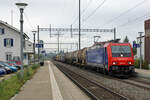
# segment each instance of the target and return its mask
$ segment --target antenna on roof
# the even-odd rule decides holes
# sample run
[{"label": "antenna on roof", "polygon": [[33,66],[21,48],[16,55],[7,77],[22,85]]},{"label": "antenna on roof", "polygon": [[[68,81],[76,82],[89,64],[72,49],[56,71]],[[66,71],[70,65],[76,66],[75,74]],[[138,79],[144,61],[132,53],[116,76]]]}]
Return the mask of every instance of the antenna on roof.
[{"label": "antenna on roof", "polygon": [[13,26],[13,10],[11,10],[11,26]]}]

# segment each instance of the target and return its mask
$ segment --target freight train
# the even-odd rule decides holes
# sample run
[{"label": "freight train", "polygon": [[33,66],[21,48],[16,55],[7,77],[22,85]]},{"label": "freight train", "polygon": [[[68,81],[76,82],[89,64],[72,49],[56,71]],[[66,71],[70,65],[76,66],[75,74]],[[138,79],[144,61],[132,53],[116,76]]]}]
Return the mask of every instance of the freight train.
[{"label": "freight train", "polygon": [[94,45],[92,47],[84,48],[83,49],[72,52],[61,54],[57,55],[55,59],[62,62],[72,64],[79,65],[86,68],[88,67],[89,68],[95,69],[104,73],[104,74],[117,75],[121,76],[128,75],[128,76],[134,73],[134,58],[132,48],[130,44],[128,43],[120,43],[106,42],[102,42]]}]

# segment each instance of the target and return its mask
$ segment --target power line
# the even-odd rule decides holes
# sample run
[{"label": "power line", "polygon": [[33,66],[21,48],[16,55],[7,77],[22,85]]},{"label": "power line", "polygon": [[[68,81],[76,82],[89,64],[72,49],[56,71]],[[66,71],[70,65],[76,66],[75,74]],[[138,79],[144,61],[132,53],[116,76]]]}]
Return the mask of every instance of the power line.
[{"label": "power line", "polygon": [[83,10],[81,13],[83,14],[88,8],[90,5],[92,1],[93,0],[90,0],[87,5]]},{"label": "power line", "polygon": [[[92,1],[93,0],[90,0],[85,8],[82,10],[81,15],[82,17],[83,13],[85,13],[85,12],[88,8],[90,5]],[[72,25],[76,23],[79,17],[78,15],[74,21],[73,21]]]},{"label": "power line", "polygon": [[96,12],[99,8],[103,6],[103,4],[108,0],[103,0],[103,1],[93,12],[89,14],[89,16],[84,19],[84,22],[88,20],[93,14],[94,16],[94,12],[95,14]]},{"label": "power line", "polygon": [[122,27],[130,23],[135,22],[144,17],[150,16],[150,12],[142,16],[136,18],[130,21],[127,21],[129,22],[116,26],[118,27]]},{"label": "power line", "polygon": [[32,30],[34,29],[33,26],[30,21],[26,13],[24,12],[25,17]]},{"label": "power line", "polygon": [[106,24],[105,24],[101,26],[106,26],[106,25],[111,23],[112,22],[116,20],[127,13],[135,9],[147,1],[148,0],[143,0],[143,1],[137,4],[131,8],[127,9],[127,10],[116,17],[108,21]]},{"label": "power line", "polygon": [[[31,29],[34,30],[33,26],[30,21],[26,13],[24,11],[24,15]],[[13,10],[13,13],[17,14],[17,12]]]}]

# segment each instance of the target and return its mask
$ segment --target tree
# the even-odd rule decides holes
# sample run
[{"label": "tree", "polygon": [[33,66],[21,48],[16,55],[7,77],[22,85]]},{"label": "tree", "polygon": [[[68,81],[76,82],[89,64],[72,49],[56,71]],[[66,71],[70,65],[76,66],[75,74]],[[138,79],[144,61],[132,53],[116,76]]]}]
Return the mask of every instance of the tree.
[{"label": "tree", "polygon": [[129,40],[127,36],[126,36],[123,42],[125,43],[129,43]]}]

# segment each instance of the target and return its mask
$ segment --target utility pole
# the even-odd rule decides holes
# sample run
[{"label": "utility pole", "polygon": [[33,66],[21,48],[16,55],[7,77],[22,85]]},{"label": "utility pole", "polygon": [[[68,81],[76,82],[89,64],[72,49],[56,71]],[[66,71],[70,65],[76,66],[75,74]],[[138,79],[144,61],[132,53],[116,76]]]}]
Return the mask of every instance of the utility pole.
[{"label": "utility pole", "polygon": [[50,39],[51,37],[51,23],[49,27]]},{"label": "utility pole", "polygon": [[59,52],[59,37],[60,35],[58,30],[58,36],[57,40],[58,42],[58,54]]},{"label": "utility pole", "polygon": [[141,46],[142,43],[142,39],[141,41],[142,35],[143,32],[138,32],[140,35],[140,69],[142,69],[142,44]]},{"label": "utility pole", "polygon": [[81,43],[80,45],[81,41],[80,38],[81,32],[80,34],[81,30],[81,18],[80,11],[81,7],[80,9],[81,4],[80,0],[79,1],[79,51],[81,48]]},{"label": "utility pole", "polygon": [[78,51],[78,43],[76,43],[77,49]]},{"label": "utility pole", "polygon": [[40,52],[39,45],[39,24],[37,27],[37,33],[38,45],[38,64],[39,62],[40,57],[39,59]]},{"label": "utility pole", "polygon": [[35,63],[35,35],[36,31],[32,31],[33,33],[33,38],[34,42],[33,45],[34,57],[34,65]]},{"label": "utility pole", "polygon": [[71,26],[71,30],[70,28],[71,35],[71,39],[72,37],[72,23]]},{"label": "utility pole", "polygon": [[116,40],[116,28],[114,28],[114,40]]}]

